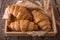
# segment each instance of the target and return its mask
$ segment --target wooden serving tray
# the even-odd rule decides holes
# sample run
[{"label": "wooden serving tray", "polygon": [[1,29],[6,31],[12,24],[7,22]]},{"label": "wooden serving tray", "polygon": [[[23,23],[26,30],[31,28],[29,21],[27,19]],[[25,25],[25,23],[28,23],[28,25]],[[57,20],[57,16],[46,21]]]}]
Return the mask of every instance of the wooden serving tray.
[{"label": "wooden serving tray", "polygon": [[47,33],[43,31],[39,31],[27,32],[8,32],[7,29],[7,20],[5,20],[5,31],[4,32],[6,36],[29,36],[27,35],[34,36],[52,36],[56,35],[57,31],[56,26],[54,14],[53,7],[51,7],[51,12],[50,10],[51,14],[52,26],[53,31]]}]

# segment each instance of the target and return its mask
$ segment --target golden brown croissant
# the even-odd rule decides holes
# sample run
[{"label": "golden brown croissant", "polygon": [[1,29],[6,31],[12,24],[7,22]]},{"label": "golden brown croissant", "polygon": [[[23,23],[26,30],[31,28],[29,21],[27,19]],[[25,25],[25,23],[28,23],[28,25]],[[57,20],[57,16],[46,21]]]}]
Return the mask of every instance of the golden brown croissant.
[{"label": "golden brown croissant", "polygon": [[13,7],[15,6],[13,13],[13,17],[14,15],[15,17],[18,15],[19,9],[20,7],[15,5]]},{"label": "golden brown croissant", "polygon": [[8,12],[6,13],[11,14],[12,14],[14,10],[15,6],[14,5],[9,5],[7,8]]},{"label": "golden brown croissant", "polygon": [[18,21],[13,21],[15,22],[11,22],[9,26],[9,28],[13,31],[20,31],[20,22]]},{"label": "golden brown croissant", "polygon": [[20,26],[21,32],[26,32],[27,30],[28,25],[29,21],[30,20],[20,20]]},{"label": "golden brown croissant", "polygon": [[47,32],[51,31],[51,26],[49,24],[44,26],[43,25],[42,29]]},{"label": "golden brown croissant", "polygon": [[9,26],[9,27],[12,31],[16,30],[14,28],[14,22],[11,22]]},{"label": "golden brown croissant", "polygon": [[17,19],[17,21],[14,21],[14,27],[15,31],[20,31],[20,23]]},{"label": "golden brown croissant", "polygon": [[17,17],[19,19],[26,19],[24,20],[28,19],[32,19],[32,17],[28,10],[26,8],[22,7],[20,7],[19,10]]},{"label": "golden brown croissant", "polygon": [[48,17],[42,13],[38,11],[34,10],[33,12],[32,10],[32,14],[34,17],[34,22],[37,23],[40,28],[45,31],[48,32],[51,30],[51,25]]},{"label": "golden brown croissant", "polygon": [[42,26],[40,27],[44,26],[48,24],[50,24],[49,20],[43,20],[38,23],[38,25]]},{"label": "golden brown croissant", "polygon": [[28,31],[35,31],[39,30],[37,25],[33,22],[29,22],[28,29],[27,27]]},{"label": "golden brown croissant", "polygon": [[31,22],[28,20],[17,20],[15,21],[10,23],[9,28],[13,31],[19,31],[24,32],[31,31],[35,31],[39,30],[37,25],[33,22]]},{"label": "golden brown croissant", "polygon": [[9,12],[10,10],[10,14],[13,14],[13,12],[15,8],[15,6],[13,5],[9,5],[10,7]]},{"label": "golden brown croissant", "polygon": [[28,10],[24,7],[15,5],[9,5],[9,10],[10,14],[11,14],[18,19],[32,19],[32,17]]},{"label": "golden brown croissant", "polygon": [[32,14],[34,17],[34,22],[37,23],[42,20],[49,19],[46,15],[42,14],[42,13],[35,10],[33,12],[32,10]]},{"label": "golden brown croissant", "polygon": [[35,31],[39,30],[37,25],[33,22],[31,22],[28,20],[20,20],[20,27],[22,32],[29,31]]}]

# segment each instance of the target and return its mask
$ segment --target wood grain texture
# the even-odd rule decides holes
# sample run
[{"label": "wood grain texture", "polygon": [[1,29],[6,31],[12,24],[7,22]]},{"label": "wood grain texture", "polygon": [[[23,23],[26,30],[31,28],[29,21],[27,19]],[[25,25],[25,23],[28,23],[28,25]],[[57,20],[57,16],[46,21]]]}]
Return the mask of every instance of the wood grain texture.
[{"label": "wood grain texture", "polygon": [[1,7],[2,0],[0,0],[0,9]]},{"label": "wood grain texture", "polygon": [[32,40],[43,40],[45,38],[41,37],[33,37]]},{"label": "wood grain texture", "polygon": [[59,6],[60,4],[60,0],[56,0],[56,2]]},{"label": "wood grain texture", "polygon": [[18,40],[18,37],[16,36],[11,36],[13,37],[10,36],[5,39],[7,40]]},{"label": "wood grain texture", "polygon": [[[4,13],[5,8],[9,5],[13,3],[11,1],[13,0],[2,0],[0,13],[0,24],[1,30],[0,28],[1,32],[0,30],[1,35],[0,36],[1,40],[17,40],[17,37],[6,37],[4,33],[4,20],[2,20],[2,17]],[[10,2],[11,2],[11,3],[10,4]]]},{"label": "wood grain texture", "polygon": [[[30,36],[26,37],[19,37],[21,36],[17,37],[18,36],[14,37],[15,36],[11,37],[6,37],[4,33],[4,20],[2,20],[2,17],[4,13],[5,8],[9,5],[15,3],[16,3],[17,0],[2,0],[1,4],[2,4],[0,8],[1,8],[0,13],[0,40],[60,40],[60,30],[59,32],[60,26],[57,26],[58,32],[58,34],[56,36],[52,37],[28,37]],[[58,19],[60,16],[59,16],[59,12],[55,11],[56,12],[55,15],[56,19],[58,20]],[[55,1],[53,1],[53,5],[55,6],[55,2],[54,4]],[[56,0],[59,2],[60,0]],[[58,3],[59,4],[60,6],[60,3]],[[56,14],[57,12],[58,14]],[[55,8],[55,10],[56,10],[56,9]],[[59,9],[59,11],[60,11],[60,10]],[[57,16],[58,16],[58,17],[57,18]]]},{"label": "wood grain texture", "polygon": [[32,40],[32,37],[31,36],[27,37],[29,36],[19,36],[19,40]]},{"label": "wood grain texture", "polygon": [[44,40],[54,40],[54,36],[52,37],[44,37]]}]

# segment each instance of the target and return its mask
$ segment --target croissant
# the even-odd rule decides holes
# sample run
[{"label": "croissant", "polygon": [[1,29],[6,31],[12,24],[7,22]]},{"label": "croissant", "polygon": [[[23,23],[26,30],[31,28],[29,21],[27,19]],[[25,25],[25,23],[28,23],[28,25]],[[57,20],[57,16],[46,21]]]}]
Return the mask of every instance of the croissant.
[{"label": "croissant", "polygon": [[14,27],[15,31],[20,31],[20,23],[17,19],[17,21],[14,21]]},{"label": "croissant", "polygon": [[29,31],[37,31],[38,30],[38,26],[33,22],[31,22],[28,20],[20,20],[20,27],[22,32]]},{"label": "croissant", "polygon": [[27,30],[28,25],[29,21],[27,20],[20,20],[20,26],[21,32],[26,32]]},{"label": "croissant", "polygon": [[20,31],[20,26],[19,21],[13,21],[15,22],[11,22],[9,26],[9,28],[13,31]]},{"label": "croissant", "polygon": [[15,9],[15,6],[13,5],[9,5],[10,9],[9,8],[9,13],[12,14]]},{"label": "croissant", "polygon": [[14,15],[16,17],[18,14],[20,6],[18,6],[14,5],[13,8],[15,6],[13,13],[13,17]]},{"label": "croissant", "polygon": [[37,23],[40,28],[45,31],[48,32],[51,30],[51,24],[49,20],[49,17],[38,11],[34,10],[33,12],[32,10],[32,14],[34,17],[34,22]]},{"label": "croissant", "polygon": [[33,22],[31,22],[28,20],[17,20],[15,21],[10,23],[9,28],[14,31],[19,31],[24,32],[31,31],[35,31],[39,30],[37,25]]},{"label": "croissant", "polygon": [[20,7],[19,10],[17,17],[18,19],[22,18],[20,19],[26,19],[24,20],[31,19],[32,19],[32,17],[28,10],[26,8],[22,7]]},{"label": "croissant", "polygon": [[39,30],[37,25],[33,22],[29,22],[28,29],[27,27],[28,31],[38,31]]},{"label": "croissant", "polygon": [[10,7],[9,12],[11,14],[18,19],[32,19],[32,17],[28,10],[24,7],[15,5],[9,5],[9,9]]},{"label": "croissant", "polygon": [[14,22],[11,22],[9,26],[9,27],[12,31],[16,30],[14,28]]}]

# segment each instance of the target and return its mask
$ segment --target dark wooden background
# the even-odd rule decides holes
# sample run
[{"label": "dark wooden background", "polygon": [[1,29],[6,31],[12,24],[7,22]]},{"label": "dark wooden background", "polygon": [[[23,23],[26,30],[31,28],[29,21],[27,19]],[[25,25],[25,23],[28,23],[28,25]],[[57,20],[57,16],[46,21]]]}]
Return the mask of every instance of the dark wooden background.
[{"label": "dark wooden background", "polygon": [[59,27],[60,23],[59,25],[60,21],[60,0],[51,0],[53,7],[54,5],[55,16],[57,24],[57,30],[58,32],[56,36],[48,37],[49,36],[45,37],[37,37],[25,36],[5,36],[4,31],[4,26],[5,28],[4,24],[4,20],[2,20],[2,17],[4,13],[5,8],[9,5],[13,3],[16,3],[17,0],[0,0],[0,40],[60,40],[60,25]]}]

